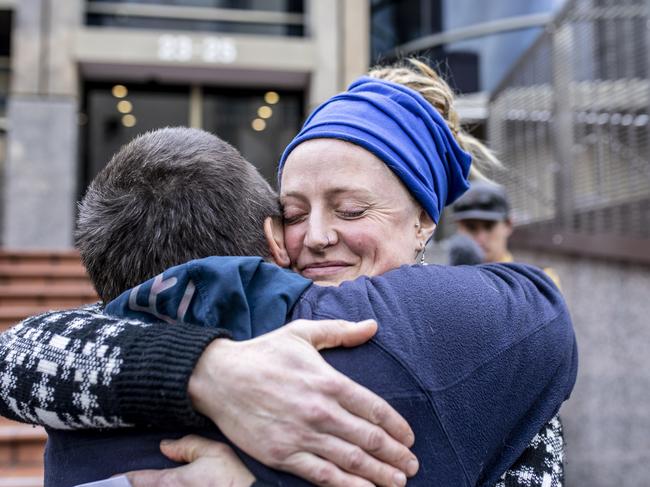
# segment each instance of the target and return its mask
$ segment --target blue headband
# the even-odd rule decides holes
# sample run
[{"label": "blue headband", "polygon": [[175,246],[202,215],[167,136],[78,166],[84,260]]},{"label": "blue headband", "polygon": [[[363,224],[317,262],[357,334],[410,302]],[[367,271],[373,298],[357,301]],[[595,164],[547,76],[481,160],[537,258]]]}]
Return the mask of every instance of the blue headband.
[{"label": "blue headband", "polygon": [[452,203],[468,189],[468,176],[472,157],[459,146],[447,124],[438,111],[417,92],[402,85],[364,76],[352,83],[346,92],[340,93],[322,104],[309,116],[299,133],[286,148],[279,163],[278,174],[279,179],[287,158],[295,147],[307,140],[321,138],[334,138],[354,143],[369,151],[383,161],[399,178],[436,224],[444,207]]}]

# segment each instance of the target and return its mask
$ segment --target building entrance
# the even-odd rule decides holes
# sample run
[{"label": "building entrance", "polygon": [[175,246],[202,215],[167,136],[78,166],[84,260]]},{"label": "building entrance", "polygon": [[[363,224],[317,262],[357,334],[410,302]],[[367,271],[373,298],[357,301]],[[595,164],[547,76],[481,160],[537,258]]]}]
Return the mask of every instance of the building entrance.
[{"label": "building entrance", "polygon": [[240,89],[182,85],[163,85],[154,83],[100,82],[86,82],[84,88],[84,102],[79,118],[81,133],[81,179],[79,187],[82,195],[89,183],[108,162],[113,154],[123,145],[139,134],[166,126],[190,126],[204,129],[214,133],[234,146],[255,166],[273,186],[276,166],[283,149],[297,132],[303,119],[303,92],[272,89]]}]

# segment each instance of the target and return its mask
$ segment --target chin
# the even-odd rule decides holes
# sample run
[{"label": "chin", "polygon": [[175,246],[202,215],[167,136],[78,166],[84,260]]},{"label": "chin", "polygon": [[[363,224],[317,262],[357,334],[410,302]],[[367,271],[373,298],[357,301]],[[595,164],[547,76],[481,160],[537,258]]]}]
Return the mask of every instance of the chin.
[{"label": "chin", "polygon": [[314,284],[322,287],[333,286],[337,286],[344,281],[322,280],[314,280]]},{"label": "chin", "polygon": [[313,279],[315,284],[321,286],[337,286],[344,282],[356,279],[360,275],[353,275],[350,273],[344,273],[340,275],[320,276]]}]

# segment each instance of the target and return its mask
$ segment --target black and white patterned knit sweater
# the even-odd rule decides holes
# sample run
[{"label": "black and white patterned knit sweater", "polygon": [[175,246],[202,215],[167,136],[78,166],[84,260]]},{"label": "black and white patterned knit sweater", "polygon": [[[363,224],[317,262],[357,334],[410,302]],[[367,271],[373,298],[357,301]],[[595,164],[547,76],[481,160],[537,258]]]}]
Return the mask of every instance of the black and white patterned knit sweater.
[{"label": "black and white patterned knit sweater", "polygon": [[[184,324],[173,326],[163,323],[146,324],[135,320],[127,320],[103,315],[99,303],[74,310],[52,312],[29,318],[0,335],[0,415],[23,422],[42,425],[57,429],[110,428],[130,426],[190,427],[203,425],[207,420],[193,409],[187,394],[187,384],[196,362],[207,345],[217,337],[229,336],[227,331]],[[563,485],[564,444],[561,424],[557,416],[543,428],[518,460],[503,476],[496,487],[559,487]]]},{"label": "black and white patterned knit sweater", "polygon": [[102,314],[100,305],[96,304],[75,310],[48,313],[27,319],[0,335],[0,415],[23,422],[45,425],[57,429],[114,428],[132,425],[164,425],[192,426],[203,424],[205,419],[194,411],[187,395],[187,382],[197,360],[207,345],[216,337],[228,335],[226,331],[189,325],[147,324],[138,321],[119,319]]}]

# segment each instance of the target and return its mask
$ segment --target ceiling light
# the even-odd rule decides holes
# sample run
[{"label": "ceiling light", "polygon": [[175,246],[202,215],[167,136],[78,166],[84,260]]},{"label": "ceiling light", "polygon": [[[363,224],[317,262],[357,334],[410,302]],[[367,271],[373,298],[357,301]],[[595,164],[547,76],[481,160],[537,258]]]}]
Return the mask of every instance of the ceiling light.
[{"label": "ceiling light", "polygon": [[135,126],[137,121],[135,116],[131,114],[127,114],[122,117],[122,125],[125,127],[130,128]]},{"label": "ceiling light", "polygon": [[251,124],[252,128],[256,131],[263,131],[266,127],[266,122],[259,118],[257,118],[253,120]]},{"label": "ceiling light", "polygon": [[127,88],[123,85],[118,84],[118,85],[113,86],[112,91],[112,95],[117,98],[123,98],[127,96],[128,92]]},{"label": "ceiling light", "polygon": [[274,91],[270,91],[265,94],[264,99],[267,104],[272,105],[278,103],[278,102],[280,98],[278,93]]},{"label": "ceiling light", "polygon": [[117,103],[117,109],[120,113],[125,114],[131,113],[133,106],[131,102],[127,100],[122,100]]},{"label": "ceiling light", "polygon": [[258,110],[257,112],[259,117],[263,119],[267,119],[271,117],[273,112],[271,108],[267,106],[261,106]]}]

